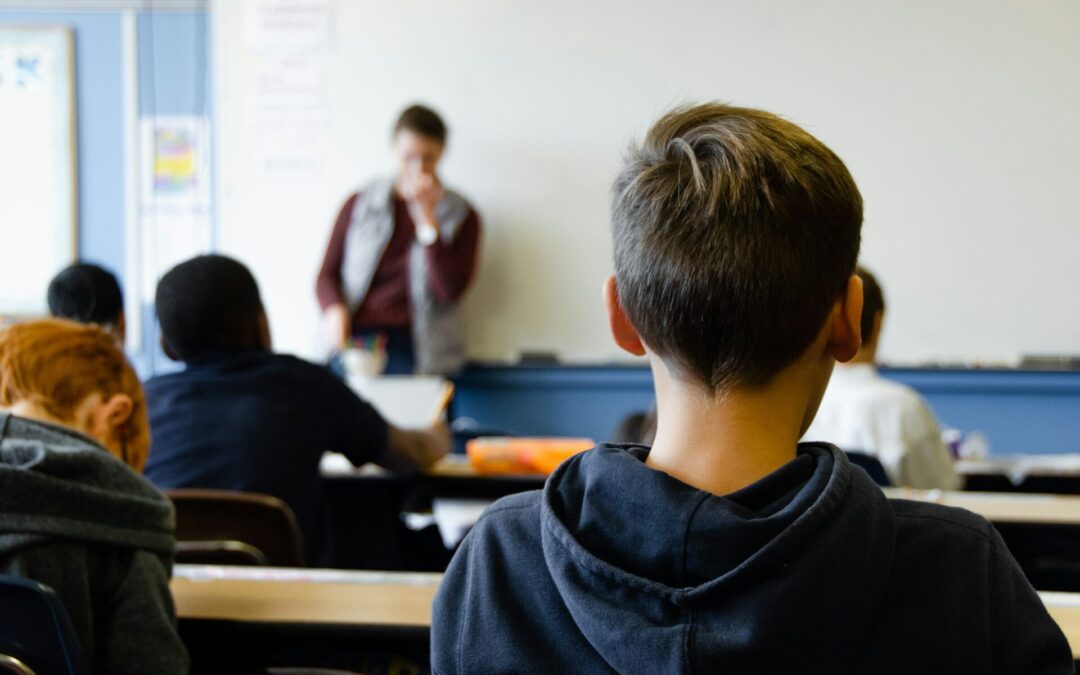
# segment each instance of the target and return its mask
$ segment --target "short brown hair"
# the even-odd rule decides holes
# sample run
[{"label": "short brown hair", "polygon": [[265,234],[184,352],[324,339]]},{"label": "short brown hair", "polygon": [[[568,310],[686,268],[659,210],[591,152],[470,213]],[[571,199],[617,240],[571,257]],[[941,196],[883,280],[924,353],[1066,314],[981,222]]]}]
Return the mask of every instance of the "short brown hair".
[{"label": "short brown hair", "polygon": [[800,356],[815,338],[854,269],[860,245],[862,202],[858,189],[842,161],[821,142],[794,124],[765,111],[712,103],[676,109],[657,120],[641,144],[632,146],[611,191],[615,271],[621,304],[645,343],[670,367],[716,391],[730,386],[760,386]]},{"label": "short brown hair", "polygon": [[873,274],[860,265],[855,271],[863,283],[863,303],[861,319],[861,335],[864,343],[871,339],[876,316],[885,311],[885,301],[882,289]]},{"label": "short brown hair", "polygon": [[79,406],[87,397],[96,392],[107,398],[120,393],[128,395],[133,403],[133,409],[124,429],[124,450],[120,459],[137,471],[142,470],[149,452],[150,438],[146,404],[142,386],[135,372],[111,335],[96,325],[82,324],[64,319],[47,319],[16,324],[0,330],[0,407],[10,407],[23,400],[38,405],[58,420],[70,420]]},{"label": "short brown hair", "polygon": [[423,105],[415,104],[402,111],[395,124],[393,134],[395,135],[402,130],[408,130],[437,141],[445,146],[448,133],[446,125],[438,114],[433,110]]}]

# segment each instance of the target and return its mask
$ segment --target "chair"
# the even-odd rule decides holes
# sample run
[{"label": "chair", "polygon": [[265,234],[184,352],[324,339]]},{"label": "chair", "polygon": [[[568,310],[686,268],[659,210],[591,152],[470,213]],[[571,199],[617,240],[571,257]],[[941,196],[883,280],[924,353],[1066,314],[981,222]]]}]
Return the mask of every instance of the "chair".
[{"label": "chair", "polygon": [[866,453],[855,451],[844,451],[851,463],[863,469],[875,483],[882,487],[890,487],[891,483],[882,463],[876,458]]},{"label": "chair", "polygon": [[79,675],[90,672],[67,613],[60,600],[51,588],[29,579],[0,574],[0,673],[15,673],[21,675]]},{"label": "chair", "polygon": [[175,505],[177,524],[176,532],[177,548],[176,562],[181,563],[240,565],[269,565],[287,567],[304,567],[301,533],[293,512],[283,501],[275,497],[261,494],[209,489],[173,489],[164,491]]}]

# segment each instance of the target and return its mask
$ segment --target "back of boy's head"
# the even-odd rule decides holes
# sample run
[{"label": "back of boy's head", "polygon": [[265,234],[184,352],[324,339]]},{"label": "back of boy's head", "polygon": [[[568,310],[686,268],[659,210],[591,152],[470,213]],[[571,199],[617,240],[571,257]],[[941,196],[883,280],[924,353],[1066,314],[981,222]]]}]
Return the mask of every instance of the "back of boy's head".
[{"label": "back of boy's head", "polygon": [[220,255],[202,255],[179,264],[163,276],[157,286],[155,302],[163,339],[171,355],[185,361],[216,353],[256,348],[260,346],[260,324],[263,308],[257,284],[249,270],[239,261]]},{"label": "back of boy's head", "polygon": [[60,271],[50,282],[47,293],[47,298],[50,314],[55,317],[70,319],[78,322],[108,326],[116,326],[123,311],[123,300],[120,286],[116,278],[112,273],[97,265],[86,263],[76,263]]},{"label": "back of boy's head", "polygon": [[15,324],[0,330],[0,408],[9,408],[20,402],[28,402],[40,407],[58,420],[71,420],[88,396],[97,393],[107,399],[116,394],[126,394],[132,399],[132,411],[122,430],[124,443],[119,458],[137,471],[141,471],[148,455],[150,439],[147,411],[142,386],[134,370],[112,336],[96,325],[83,324],[63,319],[46,319]]},{"label": "back of boy's head", "polygon": [[857,268],[856,273],[862,281],[863,287],[863,303],[861,319],[861,333],[864,343],[874,338],[873,333],[875,321],[878,314],[883,314],[885,310],[885,302],[882,289],[873,274],[861,266]]},{"label": "back of boy's head", "polygon": [[613,187],[612,221],[616,280],[621,305],[645,344],[679,377],[693,379],[714,392],[728,387],[762,385],[801,355],[815,339],[854,270],[860,243],[862,203],[859,191],[842,161],[818,140],[794,124],[763,111],[712,103],[673,110],[655,123],[642,144],[633,146]]}]

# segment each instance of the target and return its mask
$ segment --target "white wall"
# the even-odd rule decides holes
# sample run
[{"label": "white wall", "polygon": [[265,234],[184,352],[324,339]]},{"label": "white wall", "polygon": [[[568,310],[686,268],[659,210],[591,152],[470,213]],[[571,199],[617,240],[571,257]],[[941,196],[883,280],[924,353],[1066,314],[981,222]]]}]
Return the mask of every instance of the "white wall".
[{"label": "white wall", "polygon": [[[608,188],[623,148],[662,111],[681,100],[719,99],[781,112],[823,139],[847,162],[865,197],[864,261],[880,274],[891,307],[883,351],[892,361],[1010,359],[1027,352],[1080,352],[1080,316],[1073,298],[1080,289],[1080,132],[1080,5],[1072,0],[844,2],[678,0],[666,3],[613,0],[522,2],[499,0],[363,0],[254,0],[217,2],[221,247],[253,265],[264,291],[279,348],[314,354],[319,320],[312,285],[333,217],[342,199],[364,179],[389,169],[388,129],[401,106],[420,99],[443,111],[452,128],[444,178],[472,198],[486,225],[481,270],[469,299],[471,356],[506,359],[525,349],[554,350],[570,361],[619,358],[607,337],[599,298],[601,282],[610,270],[607,212]],[[251,19],[257,8],[298,7],[310,30],[260,38]],[[322,7],[333,9],[328,30],[319,31]]]}]

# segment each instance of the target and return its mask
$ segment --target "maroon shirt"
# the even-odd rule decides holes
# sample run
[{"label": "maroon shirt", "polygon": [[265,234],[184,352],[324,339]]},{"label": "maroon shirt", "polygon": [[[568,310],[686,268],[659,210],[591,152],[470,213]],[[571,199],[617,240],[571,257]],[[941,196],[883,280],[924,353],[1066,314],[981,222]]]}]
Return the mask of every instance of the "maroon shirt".
[{"label": "maroon shirt", "polygon": [[[409,293],[409,252],[415,238],[415,226],[405,201],[393,194],[393,215],[394,229],[390,240],[380,260],[366,296],[354,314],[352,323],[354,332],[372,328],[409,327],[411,323]],[[475,269],[480,233],[480,223],[477,213],[470,207],[466,218],[460,227],[454,240],[448,243],[441,239],[426,248],[429,291],[441,302],[458,301],[471,281]],[[324,310],[332,304],[347,304],[343,294],[341,269],[346,237],[359,192],[348,198],[338,214],[317,281],[316,292],[319,303]]]}]

